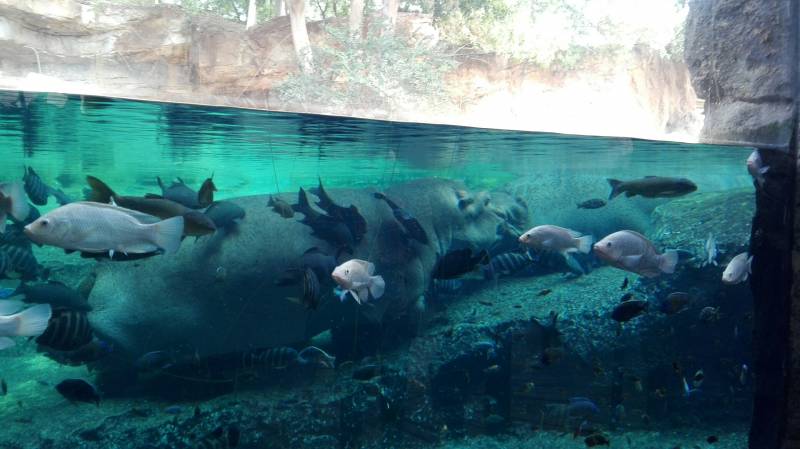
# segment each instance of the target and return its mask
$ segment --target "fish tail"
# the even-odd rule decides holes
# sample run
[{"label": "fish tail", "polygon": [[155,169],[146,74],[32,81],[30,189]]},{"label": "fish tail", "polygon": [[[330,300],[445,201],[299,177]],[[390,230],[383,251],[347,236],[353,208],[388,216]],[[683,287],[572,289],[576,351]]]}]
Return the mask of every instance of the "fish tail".
[{"label": "fish tail", "polygon": [[179,248],[184,228],[184,220],[182,216],[176,216],[151,225],[154,230],[153,243],[164,251],[169,254],[176,252]]},{"label": "fish tail", "polygon": [[12,335],[18,336],[33,337],[41,335],[46,329],[52,314],[52,310],[50,304],[38,304],[10,317],[16,322],[16,329],[11,330]]},{"label": "fish tail", "polygon": [[93,176],[87,176],[86,180],[91,190],[90,191],[87,196],[87,200],[100,203],[106,204],[110,203],[112,198],[117,195],[109,186],[99,179]]},{"label": "fish tail", "polygon": [[591,250],[594,239],[592,235],[585,235],[580,237],[576,238],[576,247],[579,252],[586,254],[588,254]]},{"label": "fish tail", "polygon": [[328,360],[332,366],[336,358],[325,351],[315,346],[309,346],[299,352],[297,356],[297,359],[300,364],[307,364],[311,361],[305,356],[309,353],[315,353],[320,354]]},{"label": "fish tail", "polygon": [[674,250],[669,250],[662,254],[659,258],[659,269],[664,273],[674,273],[679,258],[678,251]]},{"label": "fish tail", "polygon": [[623,183],[622,181],[615,179],[608,178],[607,180],[611,188],[611,191],[608,199],[610,200],[614,198],[620,194],[621,193],[620,187]]},{"label": "fish tail", "polygon": [[372,281],[369,287],[369,291],[373,298],[377,299],[384,295],[385,287],[385,282],[382,276],[379,275],[371,277]]},{"label": "fish tail", "polygon": [[8,196],[10,199],[10,206],[9,213],[18,221],[24,221],[27,217],[30,211],[30,207],[26,199],[26,195],[21,184],[14,182],[11,186]]},{"label": "fish tail", "polygon": [[300,213],[307,214],[312,210],[305,190],[301,187],[298,193],[298,203],[291,206],[294,211]]}]

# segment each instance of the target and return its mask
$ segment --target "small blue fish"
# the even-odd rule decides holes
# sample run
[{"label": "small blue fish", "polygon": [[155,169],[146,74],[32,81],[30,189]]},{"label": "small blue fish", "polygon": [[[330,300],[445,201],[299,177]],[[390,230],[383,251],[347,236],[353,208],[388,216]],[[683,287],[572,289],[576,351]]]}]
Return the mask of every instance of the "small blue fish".
[{"label": "small blue fish", "polygon": [[5,299],[10,297],[13,296],[16,291],[16,289],[8,288],[0,288],[0,299]]},{"label": "small blue fish", "polygon": [[692,398],[697,396],[701,394],[702,390],[699,388],[690,388],[687,382],[685,377],[683,377],[682,380],[683,383],[684,397],[688,398]]}]

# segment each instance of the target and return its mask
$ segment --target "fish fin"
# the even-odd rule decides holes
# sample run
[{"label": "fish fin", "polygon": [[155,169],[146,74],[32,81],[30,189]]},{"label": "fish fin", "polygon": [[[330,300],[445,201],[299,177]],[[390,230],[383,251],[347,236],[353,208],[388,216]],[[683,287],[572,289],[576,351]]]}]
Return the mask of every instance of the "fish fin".
[{"label": "fish fin", "polygon": [[619,180],[615,179],[608,178],[607,180],[612,190],[611,191],[608,199],[611,200],[620,194],[619,188],[620,186],[623,182]]},{"label": "fish fin", "polygon": [[99,179],[93,176],[86,176],[86,181],[90,188],[89,192],[86,199],[90,201],[106,204],[109,203],[116,194],[109,186]]},{"label": "fish fin", "polygon": [[746,273],[749,274],[753,273],[752,272],[752,265],[753,257],[751,254],[747,260],[747,269]]},{"label": "fish fin", "polygon": [[109,259],[113,259],[114,253],[115,255],[115,251],[114,249],[110,249],[108,253],[109,255]]},{"label": "fish fin", "polygon": [[151,225],[154,229],[153,242],[155,245],[162,249],[168,254],[176,252],[179,248],[184,227],[184,220],[182,216],[176,216]]},{"label": "fish fin", "polygon": [[6,349],[15,346],[15,342],[11,339],[7,337],[0,337],[0,350]]},{"label": "fish fin", "polygon": [[273,206],[275,205],[275,201],[272,195],[270,195],[268,201],[267,205],[269,206]]},{"label": "fish fin", "polygon": [[13,335],[33,337],[41,335],[46,329],[52,314],[52,309],[50,304],[38,304],[23,311],[13,316],[17,323],[17,328],[13,331]]},{"label": "fish fin", "polygon": [[176,177],[176,178],[180,184],[186,185],[185,181],[181,178],[180,177]]},{"label": "fish fin", "polygon": [[374,274],[375,270],[375,266],[372,262],[354,259],[352,261],[359,264],[360,265],[366,270],[368,275],[371,276]]},{"label": "fish fin", "polygon": [[381,200],[383,200],[387,197],[382,193],[380,192],[376,192],[373,194],[374,198]]},{"label": "fish fin", "polygon": [[382,276],[378,275],[371,278],[372,282],[370,284],[369,288],[369,292],[373,298],[377,299],[384,295],[385,287],[385,282]]},{"label": "fish fin", "polygon": [[347,290],[354,298],[359,305],[362,304],[361,298],[359,296],[356,290]]},{"label": "fish fin", "polygon": [[10,185],[10,189],[7,196],[10,197],[11,205],[9,212],[11,216],[18,221],[24,221],[28,216],[30,212],[30,206],[27,201],[25,192],[21,184],[17,182],[15,182]]},{"label": "fish fin", "polygon": [[592,235],[584,235],[576,238],[577,242],[577,250],[582,253],[587,254],[591,251],[592,246],[594,239]]},{"label": "fish fin", "polygon": [[662,272],[670,274],[670,273],[674,273],[679,258],[678,256],[678,252],[674,250],[666,250],[660,257],[659,264],[659,268]]},{"label": "fish fin", "polygon": [[17,312],[25,306],[21,301],[15,300],[4,300],[0,302],[0,316],[11,315]]},{"label": "fish fin", "polygon": [[769,166],[766,166],[761,168],[757,171],[762,175],[767,173],[768,172],[770,168]]},{"label": "fish fin", "polygon": [[586,274],[586,272],[577,260],[568,253],[563,253],[567,266],[572,270],[577,273]]}]

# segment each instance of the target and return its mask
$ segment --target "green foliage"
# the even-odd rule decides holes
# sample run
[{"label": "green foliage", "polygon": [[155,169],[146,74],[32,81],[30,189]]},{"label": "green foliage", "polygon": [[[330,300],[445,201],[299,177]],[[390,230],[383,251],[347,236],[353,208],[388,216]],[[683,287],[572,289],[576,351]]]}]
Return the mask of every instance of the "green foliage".
[{"label": "green foliage", "polygon": [[[215,14],[227,19],[237,21],[244,23],[246,20],[248,5],[248,0],[181,0],[180,5],[185,9],[196,12],[205,12]],[[262,0],[258,3],[264,3]]]},{"label": "green foliage", "polygon": [[408,106],[412,103],[427,102],[436,102],[443,99],[444,74],[454,66],[454,59],[426,40],[413,41],[388,33],[382,33],[383,27],[379,24],[371,27],[365,38],[354,39],[346,29],[326,27],[326,43],[313,48],[314,70],[311,74],[296,73],[278,88],[280,97],[286,102],[329,105],[338,108],[380,108],[393,109],[400,105]]}]

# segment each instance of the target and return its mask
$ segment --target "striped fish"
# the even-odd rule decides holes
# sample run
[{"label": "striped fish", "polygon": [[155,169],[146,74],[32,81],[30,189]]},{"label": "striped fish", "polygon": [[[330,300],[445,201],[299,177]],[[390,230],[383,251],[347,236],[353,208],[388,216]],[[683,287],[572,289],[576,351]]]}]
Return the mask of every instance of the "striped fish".
[{"label": "striped fish", "polygon": [[242,352],[240,369],[245,372],[250,372],[259,373],[284,369],[297,362],[298,358],[298,352],[294,349],[290,347],[276,347],[272,348],[260,348]]},{"label": "striped fish", "polygon": [[63,309],[55,309],[53,313],[48,325],[44,333],[35,340],[38,344],[48,348],[63,351],[70,351],[75,350],[89,343],[93,338],[93,332],[90,324],[88,320],[86,312]]},{"label": "striped fish", "polygon": [[41,179],[32,167],[26,167],[24,177],[23,175],[24,189],[30,200],[36,205],[42,206],[47,204],[50,188]]},{"label": "striped fish", "polygon": [[0,246],[7,245],[11,245],[26,248],[31,248],[31,240],[24,234],[23,227],[16,224],[7,225],[5,232],[0,233]]},{"label": "striped fish", "polygon": [[457,292],[463,285],[463,281],[456,279],[433,279],[433,289],[434,293],[439,294],[451,294]]},{"label": "striped fish", "polygon": [[0,251],[6,255],[10,263],[6,272],[14,272],[24,279],[36,279],[40,273],[40,266],[31,249],[22,247],[15,245],[10,245],[4,244],[0,246]]},{"label": "striped fish", "polygon": [[321,294],[320,283],[315,273],[312,269],[307,267],[304,271],[301,279],[302,295],[300,298],[294,297],[288,297],[289,300],[301,305],[310,310],[316,310],[320,304]]},{"label": "striped fish", "polygon": [[529,266],[536,261],[528,252],[506,252],[492,257],[490,263],[483,269],[485,279],[494,279],[501,276],[510,276]]}]

